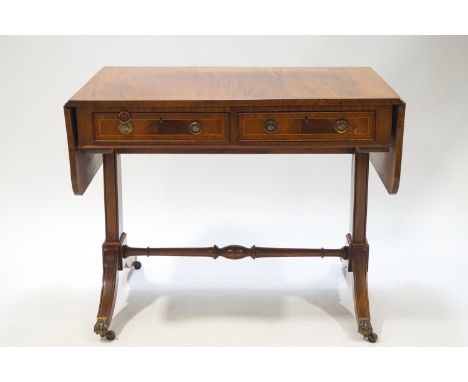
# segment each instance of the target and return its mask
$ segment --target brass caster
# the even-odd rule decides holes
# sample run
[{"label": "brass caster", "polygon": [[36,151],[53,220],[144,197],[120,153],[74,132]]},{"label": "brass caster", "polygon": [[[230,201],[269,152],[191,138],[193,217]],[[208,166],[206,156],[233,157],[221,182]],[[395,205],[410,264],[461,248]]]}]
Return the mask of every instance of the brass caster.
[{"label": "brass caster", "polygon": [[99,317],[94,327],[94,332],[99,335],[102,337],[100,338],[106,337],[107,340],[111,341],[115,339],[115,332],[111,330],[108,330],[109,323],[105,317]]},{"label": "brass caster", "polygon": [[373,332],[373,329],[369,319],[365,318],[363,318],[358,320],[358,332],[364,336],[370,343],[374,343],[378,340],[378,336],[377,334]]},{"label": "brass caster", "polygon": [[109,332],[108,330],[106,334],[105,332],[105,336],[108,341],[113,341],[115,338],[115,332],[111,330],[109,330]]},{"label": "brass caster", "polygon": [[134,261],[132,264],[133,268],[136,270],[137,270],[141,269],[142,265],[140,261]]},{"label": "brass caster", "polygon": [[105,333],[100,335],[102,339],[103,338],[105,337],[108,341],[113,341],[115,338],[115,332],[111,330],[110,330]]},{"label": "brass caster", "polygon": [[378,339],[378,335],[377,334],[372,332],[368,335],[364,337],[371,343],[376,343]]}]

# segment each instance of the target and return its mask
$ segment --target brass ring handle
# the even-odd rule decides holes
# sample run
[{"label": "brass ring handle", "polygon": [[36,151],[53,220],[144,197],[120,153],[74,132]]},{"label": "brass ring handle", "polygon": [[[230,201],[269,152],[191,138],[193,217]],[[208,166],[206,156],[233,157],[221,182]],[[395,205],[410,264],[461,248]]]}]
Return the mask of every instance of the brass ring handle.
[{"label": "brass ring handle", "polygon": [[348,131],[349,127],[349,123],[347,120],[341,119],[339,120],[337,120],[335,124],[335,131],[341,134],[345,133]]},{"label": "brass ring handle", "polygon": [[273,133],[277,130],[278,124],[276,120],[270,119],[265,121],[264,128],[267,133]]},{"label": "brass ring handle", "polygon": [[121,111],[118,116],[119,120],[124,123],[129,121],[130,119],[130,114],[126,111]]},{"label": "brass ring handle", "polygon": [[200,134],[202,129],[202,126],[200,122],[198,121],[193,121],[189,126],[189,132],[192,134]]},{"label": "brass ring handle", "polygon": [[132,124],[128,121],[124,122],[121,122],[119,125],[119,132],[125,135],[132,133],[133,129],[133,128]]},{"label": "brass ring handle", "polygon": [[120,133],[126,135],[132,133],[133,129],[133,127],[130,121],[130,113],[126,111],[121,111],[118,115],[118,116],[120,123],[118,128]]}]

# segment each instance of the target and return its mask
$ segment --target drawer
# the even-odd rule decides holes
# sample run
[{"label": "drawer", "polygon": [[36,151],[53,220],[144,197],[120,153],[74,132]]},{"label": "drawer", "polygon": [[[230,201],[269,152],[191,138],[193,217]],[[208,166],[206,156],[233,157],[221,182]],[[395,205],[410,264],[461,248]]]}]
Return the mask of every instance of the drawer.
[{"label": "drawer", "polygon": [[376,134],[375,111],[339,112],[308,112],[263,113],[238,113],[239,135],[239,141],[329,141],[333,142],[354,140],[352,141],[375,141]]},{"label": "drawer", "polygon": [[197,142],[217,142],[229,140],[229,113],[145,113],[141,112],[133,113],[127,111],[118,113],[93,113],[94,133],[94,139],[96,143],[109,142],[124,142],[135,143],[140,142],[147,143],[153,142],[161,143],[180,142],[180,141],[196,143]]}]

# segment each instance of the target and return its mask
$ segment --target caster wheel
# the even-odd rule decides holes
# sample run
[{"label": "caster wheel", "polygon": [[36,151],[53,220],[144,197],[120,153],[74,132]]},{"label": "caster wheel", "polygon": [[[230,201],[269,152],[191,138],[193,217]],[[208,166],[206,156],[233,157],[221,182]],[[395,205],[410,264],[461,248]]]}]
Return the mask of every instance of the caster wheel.
[{"label": "caster wheel", "polygon": [[369,342],[372,343],[376,343],[378,338],[378,335],[375,333],[371,333],[366,337]]},{"label": "caster wheel", "polygon": [[105,334],[106,339],[110,341],[114,340],[115,338],[115,332],[111,330],[109,331]]},{"label": "caster wheel", "polygon": [[133,262],[132,266],[133,266],[135,270],[137,270],[141,269],[142,265],[141,263],[142,262],[137,261]]}]

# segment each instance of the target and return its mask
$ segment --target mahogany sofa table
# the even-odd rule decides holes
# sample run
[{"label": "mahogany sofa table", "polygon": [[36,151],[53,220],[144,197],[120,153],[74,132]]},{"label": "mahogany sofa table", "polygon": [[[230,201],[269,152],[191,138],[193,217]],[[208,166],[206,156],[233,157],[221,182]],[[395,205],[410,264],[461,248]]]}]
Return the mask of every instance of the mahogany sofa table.
[{"label": "mahogany sofa table", "polygon": [[[95,333],[110,340],[116,336],[109,328],[113,315],[119,271],[126,267],[141,268],[136,256],[223,256],[230,259],[293,256],[340,257],[353,275],[355,308],[358,332],[371,342],[378,340],[371,327],[367,280],[369,248],[366,236],[367,198],[369,161],[373,164],[388,192],[393,195],[398,190],[401,165],[405,103],[371,68],[197,68],[143,67],[105,67],[68,101],[64,106],[72,185],[75,194],[83,194],[102,163],[104,167],[105,223],[106,236],[103,245],[103,281]],[[314,249],[251,247],[232,245],[226,247],[186,248],[134,248],[126,245],[126,235],[122,230],[120,155],[128,153],[255,153],[259,154],[319,153],[351,154],[353,158],[352,171],[352,211],[350,232],[347,236],[347,245],[338,249]]]}]

